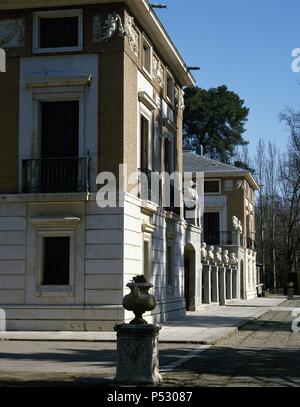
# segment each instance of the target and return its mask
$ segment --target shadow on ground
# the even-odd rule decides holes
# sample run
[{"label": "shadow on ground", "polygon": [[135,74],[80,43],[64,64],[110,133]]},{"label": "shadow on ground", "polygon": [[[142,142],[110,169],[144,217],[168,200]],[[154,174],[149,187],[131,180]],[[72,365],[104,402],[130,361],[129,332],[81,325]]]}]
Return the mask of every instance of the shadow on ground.
[{"label": "shadow on ground", "polygon": [[243,384],[244,385],[267,386],[271,385],[286,386],[300,386],[300,355],[299,348],[285,350],[280,350],[275,348],[261,349],[246,348],[236,349],[225,347],[215,347],[205,352],[183,364],[178,372],[172,372],[164,376],[164,385],[199,386],[222,386]]}]

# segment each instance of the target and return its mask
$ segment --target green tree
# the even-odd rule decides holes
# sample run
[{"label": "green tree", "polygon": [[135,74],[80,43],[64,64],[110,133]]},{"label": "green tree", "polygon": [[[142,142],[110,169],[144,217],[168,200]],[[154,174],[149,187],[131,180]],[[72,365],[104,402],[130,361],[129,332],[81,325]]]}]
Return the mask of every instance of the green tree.
[{"label": "green tree", "polygon": [[231,158],[233,157],[237,146],[249,144],[243,137],[245,130],[245,124],[247,120],[249,109],[244,106],[244,101],[235,93],[231,91],[225,86],[221,86],[207,90],[196,87],[194,88],[187,88],[185,92],[185,101],[186,107],[184,117],[184,149],[197,150],[202,144],[206,156],[210,158],[219,160],[226,163],[230,163]]}]

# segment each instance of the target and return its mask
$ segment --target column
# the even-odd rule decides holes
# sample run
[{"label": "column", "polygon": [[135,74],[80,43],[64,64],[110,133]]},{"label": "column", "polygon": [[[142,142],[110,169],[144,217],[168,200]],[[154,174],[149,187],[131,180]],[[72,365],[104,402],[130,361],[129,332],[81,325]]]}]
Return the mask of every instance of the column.
[{"label": "column", "polygon": [[218,303],[219,301],[219,290],[218,271],[218,267],[216,266],[212,266],[211,269],[211,301],[214,303]]},{"label": "column", "polygon": [[238,287],[237,282],[238,284],[237,273],[238,275],[236,267],[232,272],[232,297],[233,299],[237,299],[238,297]]},{"label": "column", "polygon": [[203,278],[202,282],[203,286],[203,303],[210,304],[211,302],[211,266],[209,265],[203,265]]},{"label": "column", "polygon": [[220,305],[225,305],[226,303],[226,270],[224,267],[220,267],[218,272],[219,282],[219,299]]},{"label": "column", "polygon": [[232,268],[227,268],[226,271],[226,298],[227,300],[231,300],[232,298]]}]

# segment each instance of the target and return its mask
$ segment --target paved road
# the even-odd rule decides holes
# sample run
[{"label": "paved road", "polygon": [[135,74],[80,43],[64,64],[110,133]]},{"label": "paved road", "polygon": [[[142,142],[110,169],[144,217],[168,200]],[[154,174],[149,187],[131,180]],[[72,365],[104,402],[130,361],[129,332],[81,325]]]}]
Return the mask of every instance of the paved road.
[{"label": "paved road", "polygon": [[[300,300],[287,301],[255,321],[250,323],[241,330],[207,350],[202,345],[184,344],[160,344],[160,363],[164,379],[164,386],[285,386],[300,386],[300,333],[294,333],[291,329],[292,320],[291,307],[300,307]],[[92,342],[0,341],[0,385],[17,381],[25,383],[54,383],[68,384],[110,385],[115,373],[115,355],[116,343]]]},{"label": "paved road", "polygon": [[164,385],[197,386],[220,386],[224,387],[239,386],[300,386],[300,333],[294,333],[291,328],[293,319],[290,308],[295,307],[300,308],[300,300],[286,301],[278,310],[274,309],[257,320],[252,322],[230,337],[221,341],[217,345],[202,353],[180,366],[180,371],[172,371],[164,376]]}]

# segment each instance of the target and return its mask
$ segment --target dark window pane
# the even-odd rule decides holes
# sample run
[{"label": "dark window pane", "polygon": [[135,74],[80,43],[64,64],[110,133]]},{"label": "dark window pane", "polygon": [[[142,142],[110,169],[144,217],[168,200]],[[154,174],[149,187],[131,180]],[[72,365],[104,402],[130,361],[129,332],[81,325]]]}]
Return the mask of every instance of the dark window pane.
[{"label": "dark window pane", "polygon": [[167,262],[166,265],[167,271],[166,269],[167,279],[167,283],[168,285],[172,285],[173,283],[173,253],[172,246],[167,245],[167,249],[166,258]]},{"label": "dark window pane", "polygon": [[44,253],[43,276],[43,285],[69,285],[69,276],[70,254],[70,237],[46,237],[44,240]]},{"label": "dark window pane", "polygon": [[207,244],[214,245],[219,244],[220,242],[220,214],[218,213],[204,213],[204,240]]},{"label": "dark window pane", "polygon": [[41,104],[41,127],[42,131],[41,150],[42,161],[41,172],[41,181],[42,192],[74,192],[78,190],[78,162],[79,116],[79,101],[69,101],[67,102],[45,102]]},{"label": "dark window pane", "polygon": [[66,101],[64,102],[45,102],[41,103],[41,107],[42,153],[42,158],[63,158],[78,157],[79,133],[79,101]]},{"label": "dark window pane", "polygon": [[220,188],[219,181],[205,181],[204,184],[204,192],[207,193],[218,193],[220,192]]},{"label": "dark window pane", "polygon": [[50,48],[69,47],[73,47],[78,46],[78,17],[69,17],[65,18],[40,18],[40,48]]},{"label": "dark window pane", "polygon": [[149,169],[149,121],[143,116],[141,116],[141,169]]}]

